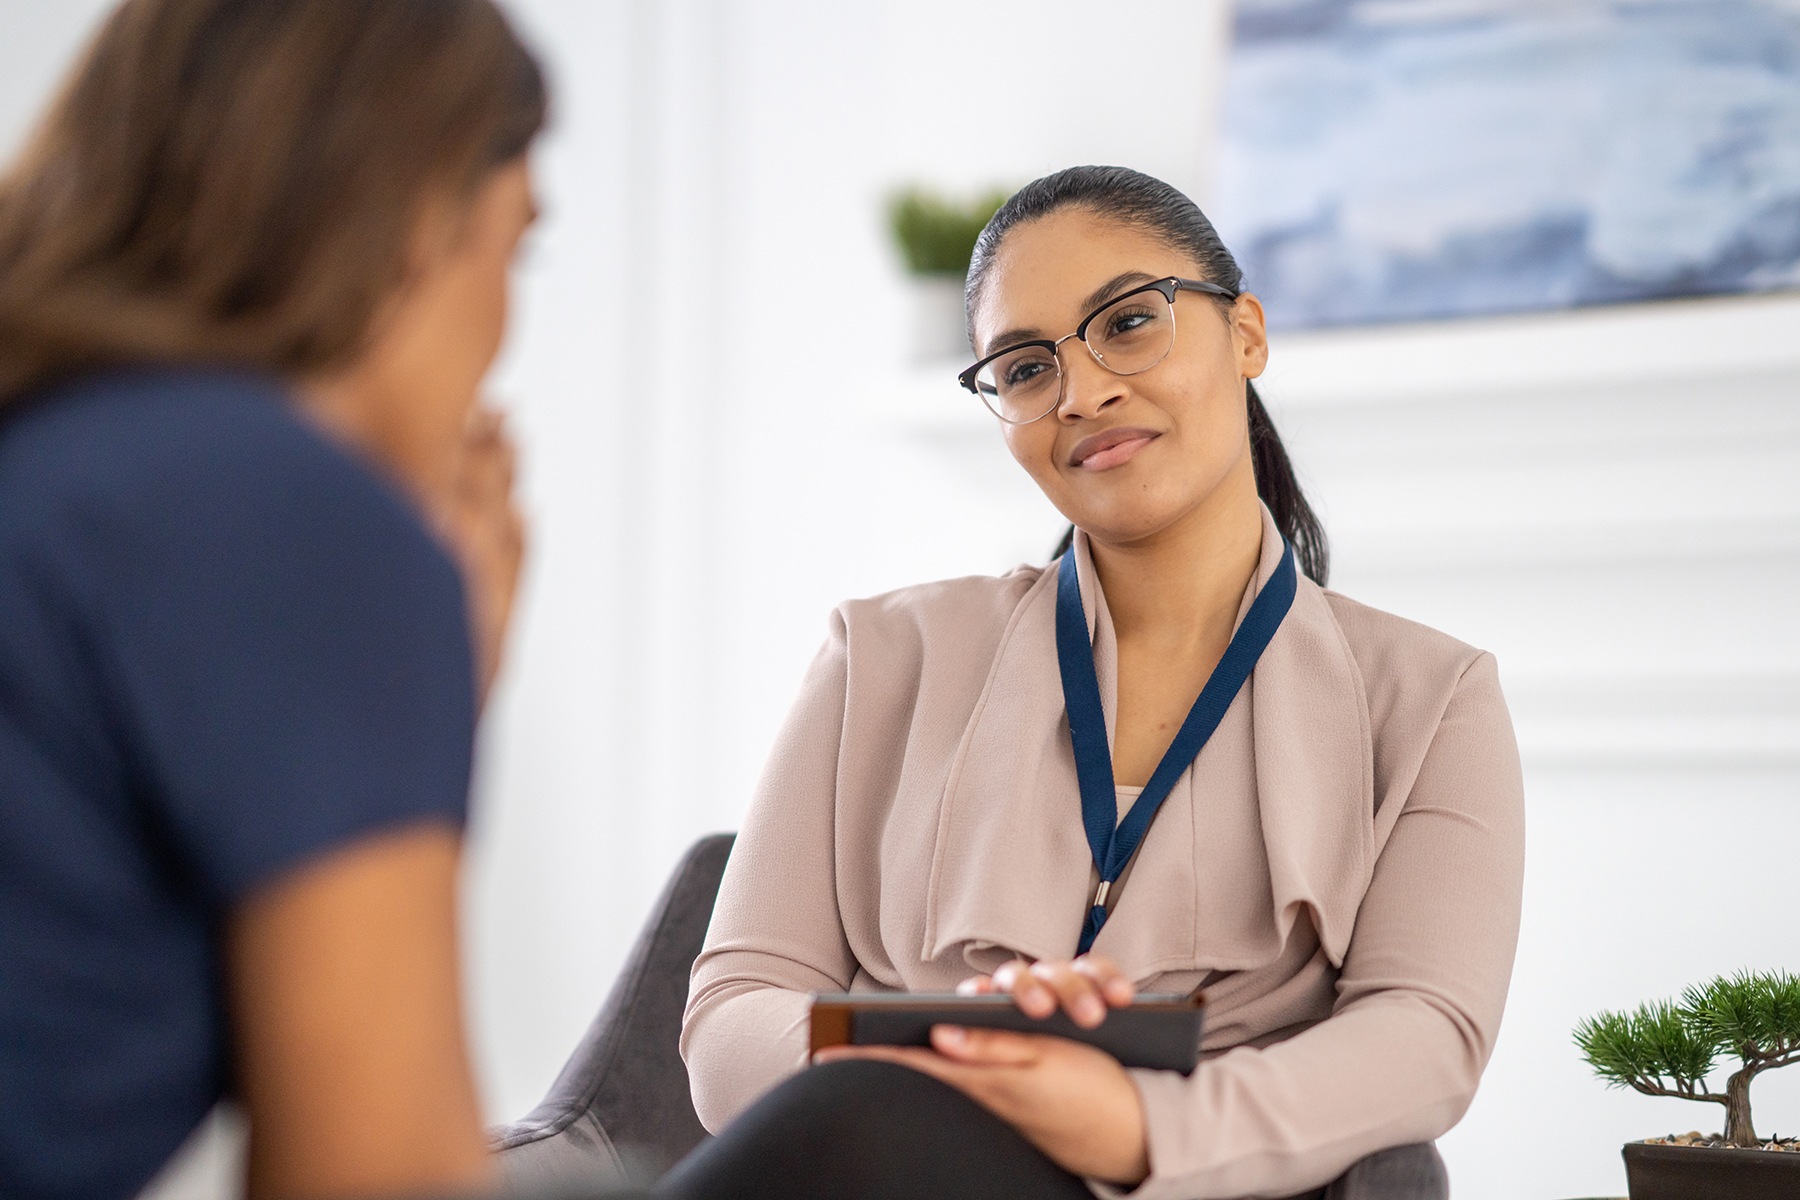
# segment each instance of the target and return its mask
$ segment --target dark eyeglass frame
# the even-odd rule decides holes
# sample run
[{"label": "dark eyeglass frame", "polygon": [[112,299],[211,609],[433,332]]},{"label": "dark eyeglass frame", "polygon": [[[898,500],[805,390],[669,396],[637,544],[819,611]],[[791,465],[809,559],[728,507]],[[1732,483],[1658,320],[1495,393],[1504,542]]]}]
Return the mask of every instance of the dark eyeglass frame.
[{"label": "dark eyeglass frame", "polygon": [[[978,361],[958,374],[958,380],[964,388],[976,396],[997,418],[1010,424],[1030,424],[1054,412],[1061,402],[1060,382],[1056,401],[1043,414],[1025,421],[1014,421],[999,414],[982,394],[977,384],[977,374],[991,362],[1029,347],[1044,347],[1055,361],[1061,344],[1073,338],[1082,342],[1096,362],[1112,373],[1123,376],[1139,374],[1159,364],[1163,358],[1131,372],[1117,371],[1088,343],[1086,335],[1090,324],[1100,314],[1135,295],[1150,291],[1159,292],[1172,307],[1177,291],[1186,291],[1219,296],[1232,301],[1239,299],[1241,292],[1208,281],[1168,277],[1133,288],[1107,300],[1085,316],[1073,332],[1059,339],[1036,339],[1015,343],[1000,349]],[[1174,334],[1171,330],[1171,349]]]}]

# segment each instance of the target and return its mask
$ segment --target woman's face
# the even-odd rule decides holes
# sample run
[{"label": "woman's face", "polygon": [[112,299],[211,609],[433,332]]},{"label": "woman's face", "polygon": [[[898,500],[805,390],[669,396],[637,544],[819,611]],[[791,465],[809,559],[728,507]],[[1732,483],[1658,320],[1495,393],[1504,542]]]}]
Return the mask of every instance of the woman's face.
[{"label": "woman's face", "polygon": [[[1110,373],[1074,338],[1061,345],[1062,398],[1054,413],[1030,424],[1001,426],[1009,451],[1068,520],[1103,543],[1136,544],[1242,497],[1225,495],[1246,485],[1254,498],[1244,380],[1260,375],[1268,356],[1262,309],[1253,296],[1242,296],[1226,317],[1208,295],[1181,291],[1174,302],[1176,334],[1170,354],[1157,365],[1130,377]],[[974,313],[975,348],[981,357],[1021,340],[1064,337],[1101,303],[1139,285],[1168,277],[1201,278],[1198,265],[1149,232],[1085,210],[1068,207],[1013,228],[995,255]]]},{"label": "woman's face", "polygon": [[409,278],[377,320],[370,347],[354,364],[314,389],[325,419],[376,456],[422,499],[432,503],[450,492],[465,431],[482,382],[501,346],[507,322],[510,268],[520,242],[536,213],[528,163],[523,158],[493,171],[470,196],[429,206],[413,238]]}]

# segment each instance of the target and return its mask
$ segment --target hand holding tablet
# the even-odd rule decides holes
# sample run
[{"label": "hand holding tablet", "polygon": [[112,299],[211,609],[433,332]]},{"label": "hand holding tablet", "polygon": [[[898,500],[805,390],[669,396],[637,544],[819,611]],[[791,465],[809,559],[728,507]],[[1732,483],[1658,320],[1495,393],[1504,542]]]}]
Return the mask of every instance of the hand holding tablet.
[{"label": "hand holding tablet", "polygon": [[955,1088],[1018,1130],[1056,1164],[1074,1174],[1134,1187],[1149,1171],[1144,1103],[1126,1067],[1191,1072],[1198,1063],[1203,1002],[1198,990],[1188,996],[1138,996],[1130,978],[1103,954],[1086,954],[1072,960],[1010,960],[990,975],[963,980],[955,994],[875,993],[815,995],[811,1013],[813,1061],[828,1064],[854,1058],[887,1062],[917,1070]]}]

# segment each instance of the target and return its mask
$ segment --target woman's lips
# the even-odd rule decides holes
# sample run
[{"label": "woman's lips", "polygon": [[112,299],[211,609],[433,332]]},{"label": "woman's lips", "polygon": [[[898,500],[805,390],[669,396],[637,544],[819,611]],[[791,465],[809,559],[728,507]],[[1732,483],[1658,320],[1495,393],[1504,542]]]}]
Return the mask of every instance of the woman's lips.
[{"label": "woman's lips", "polygon": [[1120,428],[1094,434],[1078,443],[1070,457],[1070,465],[1089,471],[1103,471],[1122,465],[1133,457],[1159,435],[1156,431],[1138,428]]}]

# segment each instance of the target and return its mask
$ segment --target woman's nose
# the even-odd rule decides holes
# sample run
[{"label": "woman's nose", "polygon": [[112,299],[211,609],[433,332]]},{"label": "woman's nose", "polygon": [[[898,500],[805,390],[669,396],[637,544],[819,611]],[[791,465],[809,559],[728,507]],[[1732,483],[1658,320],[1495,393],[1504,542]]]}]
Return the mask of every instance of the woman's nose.
[{"label": "woman's nose", "polygon": [[1079,419],[1092,419],[1108,406],[1125,395],[1126,386],[1123,378],[1106,369],[1081,345],[1062,347],[1061,380],[1061,394],[1056,412],[1059,420],[1069,422]]}]

